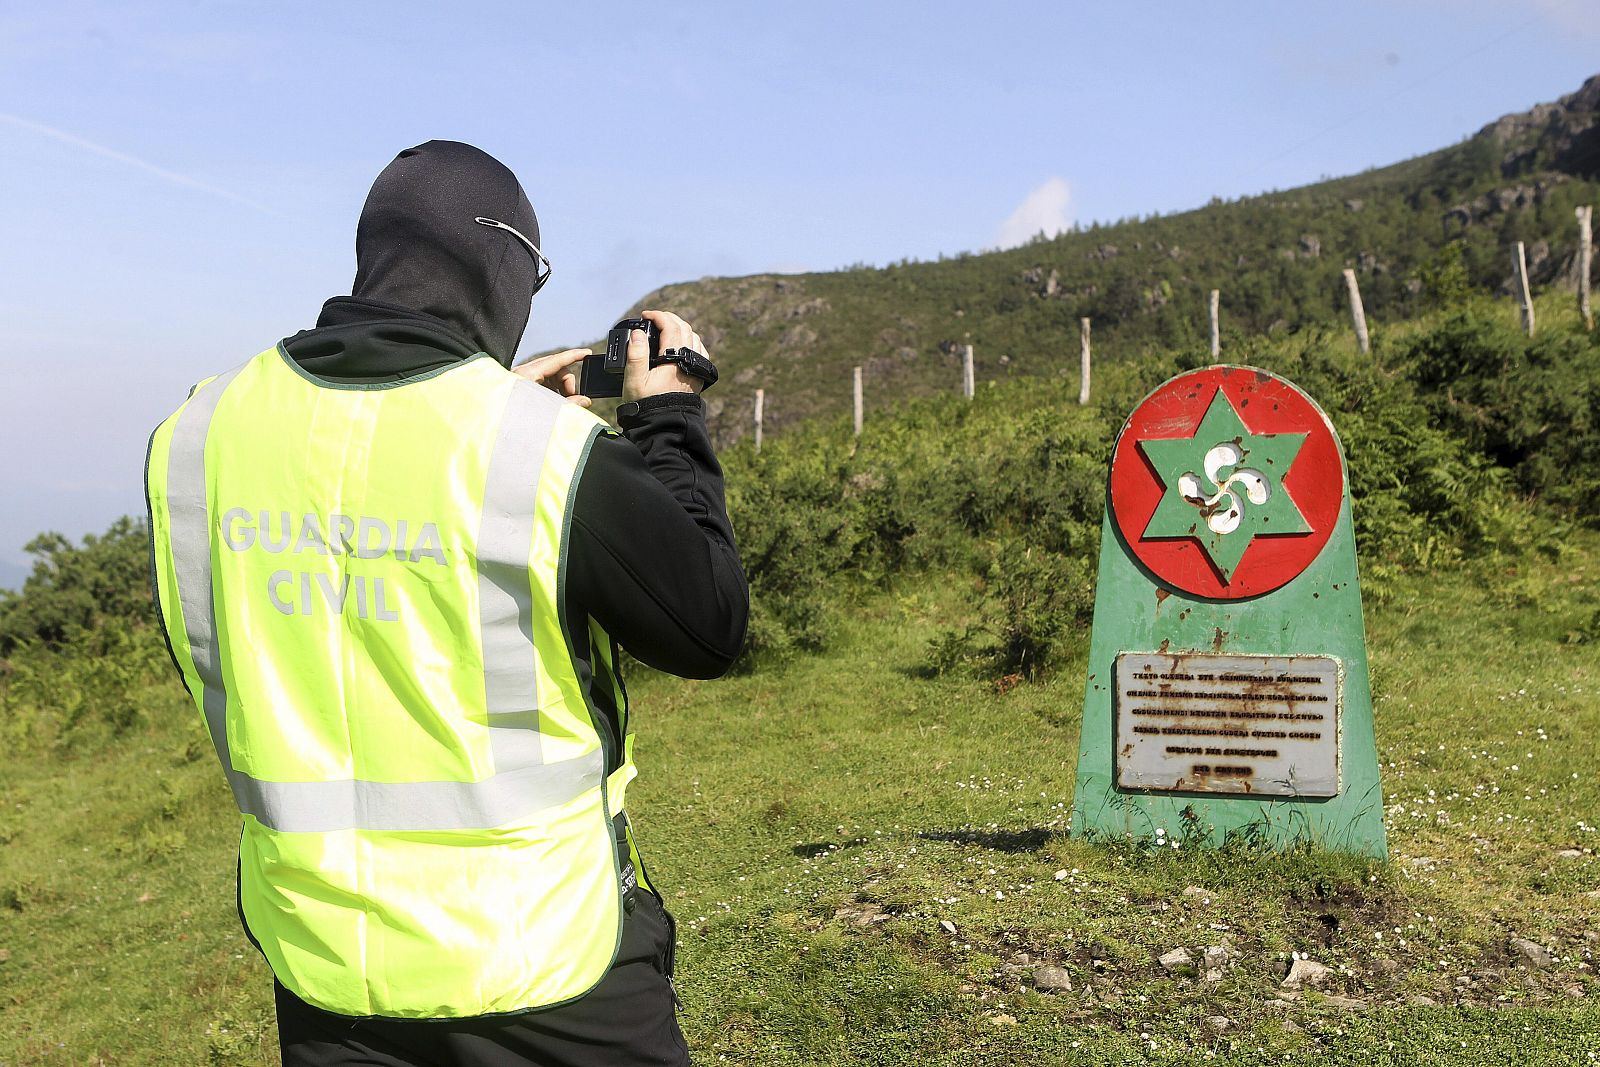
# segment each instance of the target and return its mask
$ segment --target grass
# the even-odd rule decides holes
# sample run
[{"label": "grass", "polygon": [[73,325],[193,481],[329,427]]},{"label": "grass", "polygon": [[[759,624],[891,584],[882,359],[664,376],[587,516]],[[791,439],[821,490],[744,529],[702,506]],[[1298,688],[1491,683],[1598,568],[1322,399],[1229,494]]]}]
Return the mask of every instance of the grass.
[{"label": "grass", "polygon": [[[1443,574],[1403,576],[1368,613],[1392,861],[1384,865],[1311,852],[1277,856],[1091,843],[1067,836],[1087,633],[1071,661],[1043,683],[1000,690],[989,678],[927,675],[925,648],[964,602],[958,580],[935,575],[841,596],[835,651],[744,677],[704,684],[646,674],[633,682],[643,776],[629,794],[646,859],[678,918],[684,1027],[700,1062],[756,1064],[1046,1063],[1593,1064],[1600,1061],[1600,785],[1594,769],[1600,722],[1600,645],[1581,639],[1600,605],[1600,537],[1579,535],[1556,558],[1484,559]],[[3,1064],[276,1063],[268,971],[240,933],[233,906],[234,816],[199,724],[174,685],[150,692],[149,727],[88,755],[31,757],[0,784],[0,1057]],[[1219,981],[1166,973],[1156,956],[1178,947],[1228,946],[1233,959]],[[1322,988],[1283,1000],[1279,984],[1295,952],[1333,968]],[[1548,970],[1519,964],[1508,939],[1532,938],[1556,957]],[[1036,967],[1060,966],[1071,989],[1036,990]]]},{"label": "grass", "polygon": [[[935,584],[863,600],[840,643],[843,654],[714,687],[652,683],[639,698],[662,721],[642,737],[641,826],[683,923],[682,982],[691,1042],[704,1058],[746,1063],[1169,1063],[1210,1056],[1220,1063],[1289,1062],[1587,1063],[1600,1046],[1593,973],[1600,869],[1593,735],[1600,726],[1600,654],[1563,640],[1591,612],[1600,557],[1591,542],[1559,564],[1487,562],[1442,578],[1405,580],[1370,618],[1393,861],[1385,866],[1314,854],[1267,857],[1095,845],[1065,837],[1081,694],[1081,659],[1045,684],[998,692],[982,680],[923,680],[915,667],[952,603]],[[1293,952],[1304,952],[1338,972],[1326,991],[1367,1001],[1369,1013],[1318,1009],[1315,994],[1287,1006],[1273,996]],[[1218,984],[1167,976],[1155,958],[1176,946],[1218,945],[1231,938],[1240,960]],[[1509,937],[1537,939],[1564,958],[1547,972],[1509,964]],[[1036,962],[1064,965],[1074,989],[1051,997],[1028,988]],[[1220,1035],[1205,1020],[1216,1015],[1230,1020]]]}]

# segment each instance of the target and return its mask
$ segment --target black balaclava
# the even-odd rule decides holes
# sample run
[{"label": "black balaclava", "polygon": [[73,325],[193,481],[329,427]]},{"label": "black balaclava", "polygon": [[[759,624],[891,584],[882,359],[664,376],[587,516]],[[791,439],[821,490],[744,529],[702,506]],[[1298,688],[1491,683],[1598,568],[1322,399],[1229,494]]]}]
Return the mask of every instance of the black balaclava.
[{"label": "black balaclava", "polygon": [[363,208],[356,233],[357,270],[351,294],[354,299],[397,306],[437,318],[509,368],[527,323],[538,270],[530,251],[509,232],[473,222],[480,215],[511,225],[537,245],[540,239],[537,218],[519,183],[509,169],[482,150],[460,142],[433,140],[402,152],[377,176]]}]

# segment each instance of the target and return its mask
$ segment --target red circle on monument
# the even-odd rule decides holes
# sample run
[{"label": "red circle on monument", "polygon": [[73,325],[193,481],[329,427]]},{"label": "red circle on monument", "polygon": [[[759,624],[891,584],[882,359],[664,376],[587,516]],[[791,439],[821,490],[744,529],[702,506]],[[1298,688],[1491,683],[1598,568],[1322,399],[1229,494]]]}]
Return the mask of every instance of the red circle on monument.
[{"label": "red circle on monument", "polygon": [[[1341,452],[1330,421],[1311,399],[1286,380],[1253,367],[1213,366],[1181,374],[1158,387],[1130,415],[1114,445],[1110,477],[1110,506],[1125,545],[1149,574],[1176,590],[1212,599],[1241,599],[1269,593],[1300,575],[1323,550],[1338,521],[1346,487]],[[1251,463],[1276,456],[1284,470]]]}]

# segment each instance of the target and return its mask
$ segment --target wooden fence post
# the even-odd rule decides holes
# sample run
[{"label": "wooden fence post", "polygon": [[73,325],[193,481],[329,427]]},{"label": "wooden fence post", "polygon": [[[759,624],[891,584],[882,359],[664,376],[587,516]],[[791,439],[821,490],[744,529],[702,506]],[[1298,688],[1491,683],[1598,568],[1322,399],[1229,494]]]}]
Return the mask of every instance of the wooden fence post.
[{"label": "wooden fence post", "polygon": [[1350,307],[1360,351],[1363,355],[1370,353],[1370,339],[1362,301],[1354,269],[1344,269],[1343,274],[1348,292]]},{"label": "wooden fence post", "polygon": [[965,344],[963,351],[962,386],[964,396],[971,401],[975,394],[975,373],[973,348],[972,344]]},{"label": "wooden fence post", "polygon": [[754,423],[754,449],[758,454],[762,446],[763,429],[764,401],[764,388],[758,388],[755,392]]},{"label": "wooden fence post", "polygon": [[1209,296],[1210,332],[1210,353],[1213,359],[1219,357],[1220,351],[1219,309],[1220,293],[1218,289],[1212,289]]},{"label": "wooden fence post", "polygon": [[853,404],[854,416],[853,423],[855,436],[860,437],[863,427],[863,395],[862,366],[855,366],[853,376]]},{"label": "wooden fence post", "polygon": [[1535,331],[1535,319],[1527,273],[1525,246],[1522,241],[1516,243],[1513,263],[1515,271],[1522,313],[1523,327],[1527,336],[1532,337]]},{"label": "wooden fence post", "polygon": [[1579,224],[1578,291],[1580,312],[1586,329],[1594,329],[1594,320],[1591,305],[1592,240],[1592,206],[1585,205],[1576,208],[1575,213]]},{"label": "wooden fence post", "polygon": [[1091,318],[1082,316],[1080,323],[1081,354],[1080,361],[1080,389],[1078,401],[1080,405],[1085,405],[1089,402],[1090,394],[1091,364]]}]

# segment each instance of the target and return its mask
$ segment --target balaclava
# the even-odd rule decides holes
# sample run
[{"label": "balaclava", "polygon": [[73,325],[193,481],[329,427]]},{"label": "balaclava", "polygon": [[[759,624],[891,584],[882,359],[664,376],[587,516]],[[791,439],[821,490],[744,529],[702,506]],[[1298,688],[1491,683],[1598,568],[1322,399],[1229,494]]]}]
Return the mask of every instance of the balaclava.
[{"label": "balaclava", "polygon": [[441,320],[509,368],[527,323],[537,272],[532,254],[512,234],[473,222],[480,215],[511,225],[538,245],[540,239],[537,218],[516,177],[509,169],[482,150],[460,142],[435,140],[401,152],[378,176],[363,207],[357,230],[357,270],[351,296],[414,310]]}]

